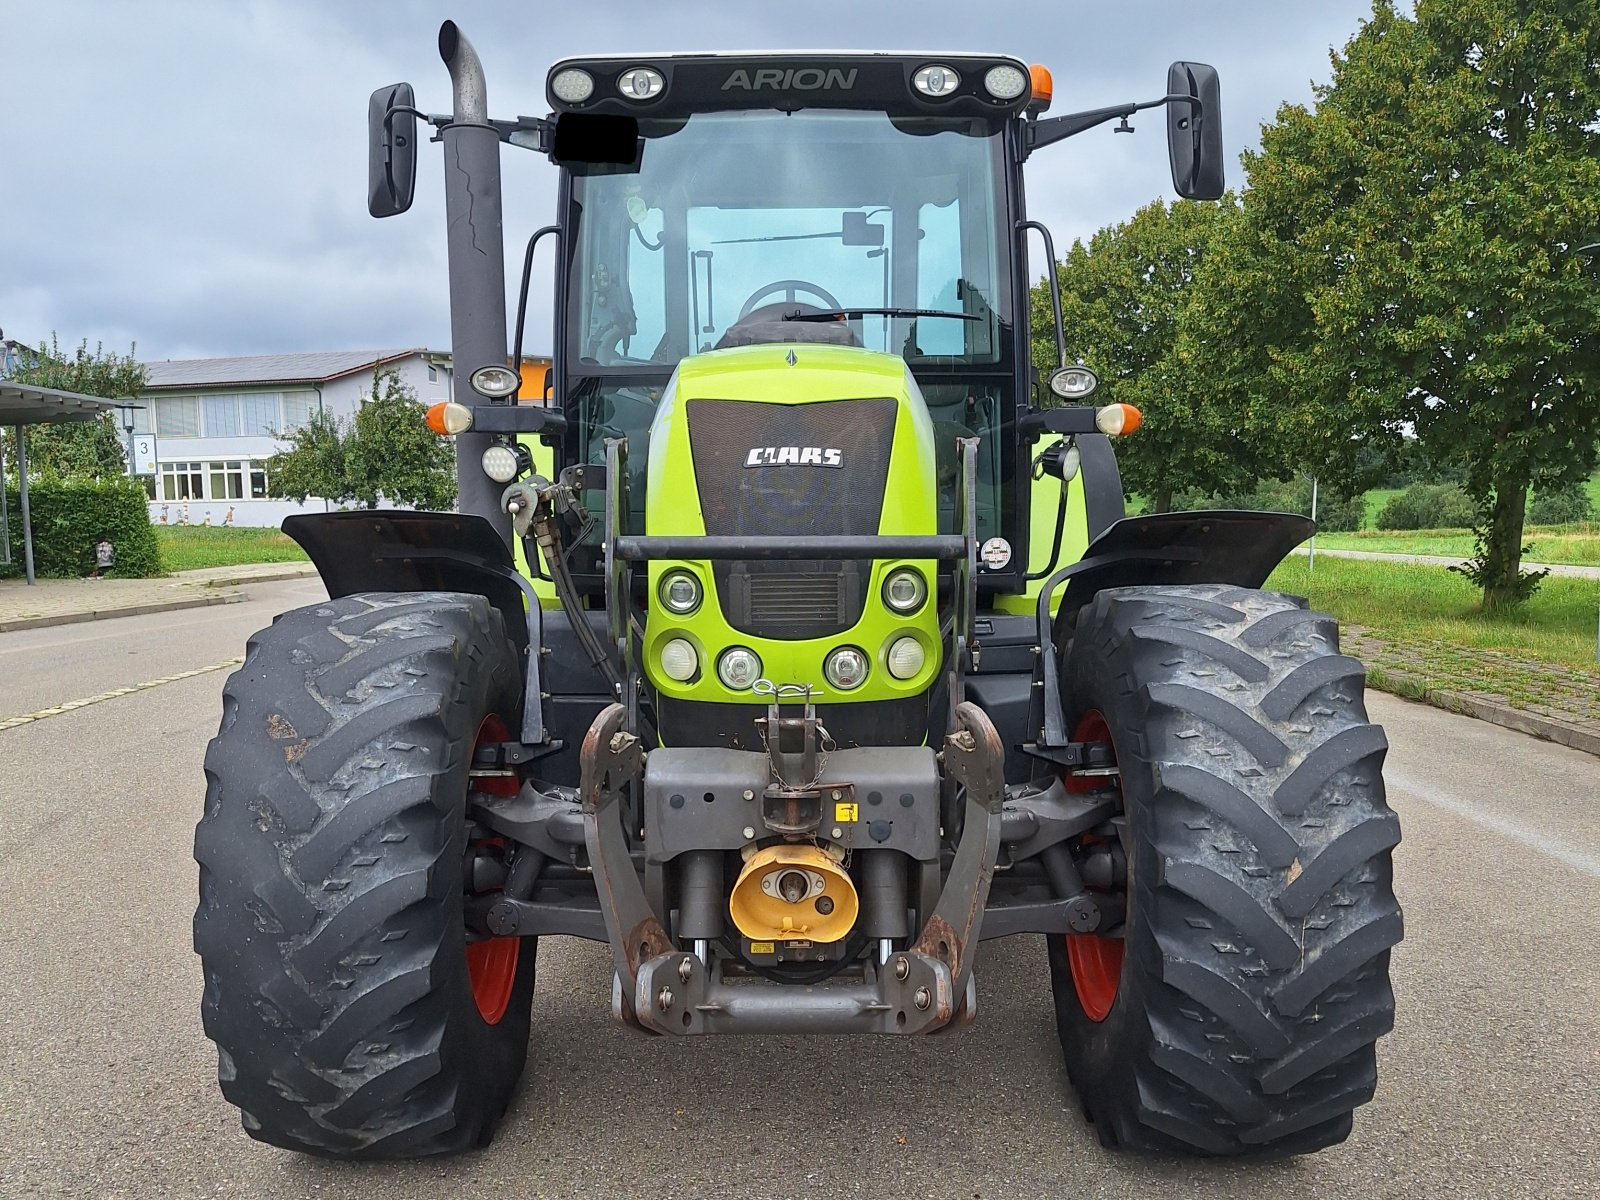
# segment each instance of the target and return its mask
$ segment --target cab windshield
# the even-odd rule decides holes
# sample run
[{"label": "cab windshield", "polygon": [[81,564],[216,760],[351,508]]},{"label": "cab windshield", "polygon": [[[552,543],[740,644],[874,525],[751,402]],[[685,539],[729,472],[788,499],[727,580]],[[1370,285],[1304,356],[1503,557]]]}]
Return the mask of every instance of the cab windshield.
[{"label": "cab windshield", "polygon": [[986,121],[891,117],[883,112],[751,110],[641,122],[644,149],[637,168],[579,167],[571,180],[578,249],[571,278],[567,360],[576,374],[611,373],[607,368],[671,367],[681,358],[735,342],[729,327],[770,304],[818,310],[881,308],[935,310],[953,317],[870,315],[849,318],[853,339],[868,348],[903,355],[915,370],[998,363],[1009,312],[1001,231],[1003,169],[995,126]]}]

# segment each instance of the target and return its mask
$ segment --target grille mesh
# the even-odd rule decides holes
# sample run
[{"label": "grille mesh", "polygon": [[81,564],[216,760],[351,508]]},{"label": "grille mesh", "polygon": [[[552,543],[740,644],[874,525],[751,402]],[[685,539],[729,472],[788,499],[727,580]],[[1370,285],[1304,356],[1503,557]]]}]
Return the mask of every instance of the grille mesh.
[{"label": "grille mesh", "polygon": [[[689,432],[705,532],[711,536],[866,535],[878,532],[898,404],[891,398],[786,405],[734,400],[693,400],[687,406]],[[823,637],[842,631],[860,619],[863,603],[860,564],[833,562],[734,562],[715,563],[713,572],[724,612],[733,627],[756,636],[789,639]],[[794,465],[746,467],[751,449],[787,446],[839,450],[843,466]]]}]

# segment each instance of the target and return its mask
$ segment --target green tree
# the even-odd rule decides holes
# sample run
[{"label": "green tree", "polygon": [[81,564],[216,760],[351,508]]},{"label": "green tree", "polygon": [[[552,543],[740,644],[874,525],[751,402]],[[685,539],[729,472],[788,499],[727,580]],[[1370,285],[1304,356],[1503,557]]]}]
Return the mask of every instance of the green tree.
[{"label": "green tree", "polygon": [[1333,60],[1333,82],[1318,90],[1315,109],[1286,105],[1263,133],[1262,151],[1246,158],[1250,185],[1236,241],[1213,259],[1228,281],[1208,322],[1233,385],[1280,405],[1307,441],[1321,437],[1324,456],[1337,460],[1366,437],[1413,429],[1421,452],[1436,464],[1460,463],[1479,514],[1479,556],[1470,571],[1490,608],[1521,601],[1538,581],[1521,573],[1525,505],[1531,483],[1576,478],[1591,469],[1600,419],[1600,291],[1574,251],[1600,227],[1600,18],[1592,0],[1418,0],[1413,18],[1378,0],[1371,18]]},{"label": "green tree", "polygon": [[[1239,212],[1232,196],[1217,204],[1181,200],[1169,206],[1158,200],[1139,210],[1129,221],[1097,232],[1087,247],[1077,241],[1060,265],[1063,320],[1069,352],[1097,371],[1103,383],[1097,402],[1127,402],[1139,407],[1146,421],[1138,434],[1117,447],[1125,487],[1148,496],[1152,511],[1170,510],[1175,492],[1220,493],[1247,489],[1263,475],[1286,476],[1293,463],[1280,447],[1267,414],[1239,405],[1218,387],[1205,347],[1187,334],[1189,307],[1205,302],[1197,283],[1212,247]],[[1033,290],[1034,359],[1044,374],[1055,366],[1049,294],[1045,283]]]},{"label": "green tree", "polygon": [[355,502],[372,509],[381,501],[427,509],[448,509],[456,499],[453,443],[434,434],[425,424],[425,410],[411,389],[392,371],[374,373],[373,392],[351,419],[343,420],[319,409],[305,425],[283,436],[289,447],[267,461],[270,495],[302,502],[311,495],[342,503]]},{"label": "green tree", "polygon": [[430,510],[449,509],[456,501],[455,452],[453,441],[435,434],[425,425],[425,407],[419,403],[413,390],[392,371],[375,373],[372,397],[357,410],[346,446],[346,464],[356,499],[373,508],[381,497],[392,503]]},{"label": "green tree", "polygon": [[[116,400],[137,399],[146,384],[145,368],[135,360],[133,346],[127,356],[106,351],[99,342],[91,353],[84,339],[70,356],[64,354],[54,333],[49,342],[24,355],[9,377],[16,382]],[[29,427],[27,437],[30,476],[51,476],[67,479],[110,479],[127,474],[126,442],[112,412],[94,419]],[[8,435],[7,456],[13,462],[14,449]]]}]

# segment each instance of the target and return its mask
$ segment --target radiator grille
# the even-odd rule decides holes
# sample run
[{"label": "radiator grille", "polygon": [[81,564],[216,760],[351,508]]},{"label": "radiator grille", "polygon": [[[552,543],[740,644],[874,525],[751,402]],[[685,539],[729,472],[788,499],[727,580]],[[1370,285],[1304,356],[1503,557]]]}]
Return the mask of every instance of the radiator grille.
[{"label": "radiator grille", "polygon": [[[708,535],[860,535],[878,532],[898,404],[890,398],[788,405],[728,400],[691,400],[687,406],[690,439],[705,530]],[[738,561],[714,564],[713,572],[723,611],[734,628],[756,636],[793,640],[829,636],[856,624],[863,610],[862,564],[839,562],[776,562]],[[751,451],[767,447],[795,447],[838,451],[842,466],[800,465],[745,466]]]}]

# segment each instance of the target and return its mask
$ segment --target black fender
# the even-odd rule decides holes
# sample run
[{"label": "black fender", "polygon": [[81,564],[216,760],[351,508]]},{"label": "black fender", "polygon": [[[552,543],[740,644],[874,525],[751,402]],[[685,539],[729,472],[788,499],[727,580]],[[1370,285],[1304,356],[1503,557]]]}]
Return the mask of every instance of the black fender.
[{"label": "black fender", "polygon": [[[1046,650],[1038,656],[1036,699],[1029,726],[1040,735],[1038,750],[1050,757],[1069,743],[1060,701],[1057,653],[1071,637],[1078,613],[1101,590],[1125,587],[1214,583],[1258,589],[1291,550],[1315,532],[1315,522],[1298,514],[1236,510],[1213,510],[1154,514],[1118,519],[1093,539],[1080,560],[1055,572],[1042,586],[1036,609],[1038,645]],[[1051,597],[1063,583],[1067,587],[1052,618]]]},{"label": "black fender", "polygon": [[332,599],[360,592],[444,591],[484,595],[500,614],[522,662],[525,679],[521,741],[530,746],[546,742],[539,679],[542,638],[542,612],[530,583],[517,570],[509,548],[488,520],[477,515],[388,509],[292,515],[284,520],[282,530],[306,551]]}]

